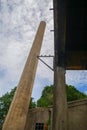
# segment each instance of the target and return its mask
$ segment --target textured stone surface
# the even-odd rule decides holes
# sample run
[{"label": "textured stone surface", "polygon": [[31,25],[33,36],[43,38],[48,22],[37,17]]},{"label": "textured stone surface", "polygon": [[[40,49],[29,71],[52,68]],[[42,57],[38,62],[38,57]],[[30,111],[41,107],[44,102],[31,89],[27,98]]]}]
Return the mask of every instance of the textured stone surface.
[{"label": "textured stone surface", "polygon": [[37,66],[38,61],[37,56],[39,55],[42,43],[45,27],[46,23],[43,21],[42,21],[39,26],[34,42],[29,55],[26,62],[22,75],[19,82],[18,87],[12,102],[8,113],[3,126],[3,130],[24,130],[26,119],[28,111],[29,104],[31,96],[34,80]]},{"label": "textured stone surface", "polygon": [[67,99],[66,92],[65,77],[65,72],[64,68],[60,67],[56,67],[54,75],[54,84],[55,82],[54,87],[54,96],[53,111],[53,130],[67,130]]},{"label": "textured stone surface", "polygon": [[68,130],[87,130],[87,99],[83,99],[85,100],[79,100],[74,102],[70,102],[68,105],[68,110],[69,108],[68,115],[69,118],[68,123]]},{"label": "textured stone surface", "polygon": [[49,119],[49,111],[52,109],[44,108],[36,108],[38,109],[33,109],[29,110],[29,112],[27,118],[25,129],[26,130],[35,130],[35,127],[36,123],[42,123],[47,124],[47,123]]}]

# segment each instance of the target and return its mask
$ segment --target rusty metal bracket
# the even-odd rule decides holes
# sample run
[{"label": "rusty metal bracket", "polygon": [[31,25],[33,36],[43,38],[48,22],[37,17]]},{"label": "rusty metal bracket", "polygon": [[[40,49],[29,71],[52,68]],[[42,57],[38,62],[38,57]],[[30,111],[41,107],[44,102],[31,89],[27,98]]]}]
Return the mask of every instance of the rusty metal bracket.
[{"label": "rusty metal bracket", "polygon": [[55,57],[51,55],[48,56],[46,55],[43,56],[42,54],[41,56],[37,56],[37,58],[49,68],[53,71],[54,71],[54,68],[50,67],[45,61],[40,58],[40,57],[45,58],[43,57],[48,58],[54,57],[53,58]]},{"label": "rusty metal bracket", "polygon": [[54,8],[50,8],[49,10],[54,10]]}]

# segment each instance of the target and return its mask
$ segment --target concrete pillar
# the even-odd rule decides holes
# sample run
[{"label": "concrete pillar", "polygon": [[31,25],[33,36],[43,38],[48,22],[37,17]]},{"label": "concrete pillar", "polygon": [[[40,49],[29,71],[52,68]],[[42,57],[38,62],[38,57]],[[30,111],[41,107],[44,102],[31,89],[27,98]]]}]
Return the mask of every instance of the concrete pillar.
[{"label": "concrete pillar", "polygon": [[65,70],[61,67],[56,67],[55,69],[54,78],[55,82],[54,80],[54,98],[53,113],[53,119],[52,130],[67,130],[67,106],[66,93],[65,78]]},{"label": "concrete pillar", "polygon": [[43,21],[42,21],[39,26],[34,42],[29,55],[26,63],[21,77],[19,82],[18,87],[12,102],[8,113],[4,123],[3,128],[2,130],[24,130],[25,125],[26,121],[26,119],[28,111],[30,100],[33,86],[36,70],[38,61],[37,56],[39,55],[41,47],[43,37],[46,23]]},{"label": "concrete pillar", "polygon": [[54,63],[54,97],[53,114],[53,119],[52,130],[67,130],[67,101],[65,79],[65,51],[66,35],[66,0],[53,0],[54,12],[54,52],[55,56]]}]

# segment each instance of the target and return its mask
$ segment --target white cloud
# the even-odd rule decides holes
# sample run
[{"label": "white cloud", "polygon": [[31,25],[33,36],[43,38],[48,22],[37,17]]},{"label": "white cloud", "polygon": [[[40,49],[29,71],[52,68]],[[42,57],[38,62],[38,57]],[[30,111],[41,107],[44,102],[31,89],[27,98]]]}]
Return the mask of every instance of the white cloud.
[{"label": "white cloud", "polygon": [[87,71],[82,70],[74,71],[76,70],[72,71],[73,70],[70,71],[66,71],[66,83],[74,86],[79,90],[85,93],[87,90]]}]

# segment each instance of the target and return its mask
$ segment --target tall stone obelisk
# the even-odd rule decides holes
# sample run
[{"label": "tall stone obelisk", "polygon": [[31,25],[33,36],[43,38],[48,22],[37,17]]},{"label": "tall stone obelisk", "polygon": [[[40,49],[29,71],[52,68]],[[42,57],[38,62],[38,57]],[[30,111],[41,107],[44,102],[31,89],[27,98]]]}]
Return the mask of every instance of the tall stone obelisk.
[{"label": "tall stone obelisk", "polygon": [[31,95],[34,81],[37,65],[38,61],[37,56],[39,55],[42,43],[44,32],[46,24],[44,21],[42,21],[39,26],[34,42],[29,55],[26,63],[21,77],[19,83],[14,97],[9,110],[4,123],[3,125],[3,129],[1,130],[24,130],[26,119],[28,111]]}]

